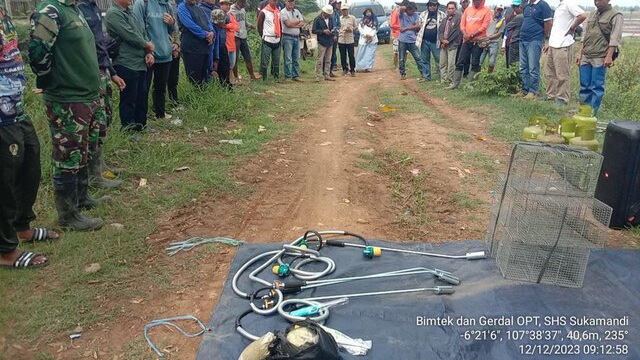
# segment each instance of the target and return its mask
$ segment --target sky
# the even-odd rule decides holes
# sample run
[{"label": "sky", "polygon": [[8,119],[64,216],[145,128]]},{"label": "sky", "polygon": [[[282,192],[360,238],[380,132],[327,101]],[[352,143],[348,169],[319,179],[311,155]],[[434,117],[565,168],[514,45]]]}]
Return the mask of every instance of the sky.
[{"label": "sky", "polygon": [[[640,6],[640,0],[611,0],[611,4],[614,5],[627,7],[630,6]],[[506,6],[512,0],[486,0],[486,4],[491,6],[500,4]],[[577,0],[579,5],[588,6],[594,6],[593,0]],[[386,7],[390,7],[394,4],[394,0],[376,0]],[[560,0],[546,0],[549,4],[553,6],[557,6]],[[442,4],[446,4],[449,0],[439,0]],[[316,0],[320,3],[326,3],[326,0]],[[416,0],[422,2],[422,1],[426,2],[426,0]],[[349,1],[347,0],[347,4]]]}]

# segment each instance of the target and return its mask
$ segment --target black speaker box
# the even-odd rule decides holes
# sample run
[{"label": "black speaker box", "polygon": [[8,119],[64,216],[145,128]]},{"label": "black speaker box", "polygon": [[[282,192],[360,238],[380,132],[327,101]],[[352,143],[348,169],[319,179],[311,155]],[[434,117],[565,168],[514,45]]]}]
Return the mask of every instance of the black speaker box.
[{"label": "black speaker box", "polygon": [[615,121],[608,124],[603,145],[603,162],[595,193],[597,199],[612,207],[613,211],[610,224],[611,228],[622,228],[632,225],[640,225],[640,122],[629,122]]}]

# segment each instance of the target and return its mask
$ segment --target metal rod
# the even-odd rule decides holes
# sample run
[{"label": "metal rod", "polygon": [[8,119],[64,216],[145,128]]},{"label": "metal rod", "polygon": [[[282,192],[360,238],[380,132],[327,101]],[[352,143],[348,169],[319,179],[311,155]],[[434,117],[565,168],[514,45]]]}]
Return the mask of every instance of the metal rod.
[{"label": "metal rod", "polygon": [[[451,255],[435,253],[415,251],[410,250],[398,249],[382,247],[377,247],[384,251],[406,253],[420,255],[435,257],[453,259],[465,259],[472,260],[481,259],[485,259],[486,255],[484,251],[473,252],[462,255]],[[365,245],[349,243],[344,243],[345,246],[360,248],[366,248]]]},{"label": "metal rod", "polygon": [[373,292],[350,294],[332,295],[319,297],[307,298],[303,300],[313,301],[326,300],[341,298],[348,298],[361,297],[383,295],[390,295],[394,294],[407,293],[428,291],[432,291],[436,294],[449,294],[454,293],[455,289],[451,286],[435,286],[437,287],[418,288],[399,290],[391,290],[385,291]]}]

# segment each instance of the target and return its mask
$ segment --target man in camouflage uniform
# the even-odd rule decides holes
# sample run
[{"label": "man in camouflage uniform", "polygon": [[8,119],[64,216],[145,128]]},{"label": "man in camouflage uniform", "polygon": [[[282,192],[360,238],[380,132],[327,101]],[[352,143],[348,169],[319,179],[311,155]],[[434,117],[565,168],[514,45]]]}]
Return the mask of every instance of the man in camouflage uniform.
[{"label": "man in camouflage uniform", "polygon": [[109,169],[104,166],[103,151],[103,146],[108,128],[112,122],[112,91],[111,80],[115,83],[121,91],[125,88],[125,82],[117,74],[111,63],[107,47],[106,38],[103,29],[103,20],[101,12],[96,0],[79,0],[78,7],[88,24],[94,36],[100,72],[100,107],[96,117],[96,122],[99,132],[91,134],[89,141],[93,144],[97,141],[97,145],[90,146],[90,148],[96,148],[96,152],[90,155],[89,164],[89,177],[90,185],[97,188],[110,189],[121,185],[122,181],[118,180],[112,180],[104,177],[103,172]]},{"label": "man in camouflage uniform", "polygon": [[29,223],[36,218],[32,208],[35,201],[39,186],[41,173],[40,164],[40,144],[31,119],[25,114],[23,101],[26,79],[24,73],[24,65],[18,46],[18,38],[10,16],[5,11],[5,0],[0,0],[0,267],[31,268],[44,266],[48,264],[47,258],[41,255],[18,250],[19,236],[29,231],[31,240],[42,240],[59,237],[55,233],[45,230],[41,237],[40,229],[30,229]]},{"label": "man in camouflage uniform", "polygon": [[30,64],[37,77],[36,86],[42,90],[52,138],[53,178],[56,207],[59,225],[75,230],[95,230],[103,226],[104,222],[98,218],[89,218],[80,213],[80,208],[90,208],[96,205],[96,201],[88,196],[88,170],[87,165],[90,153],[96,152],[99,135],[99,129],[96,122],[96,117],[100,104],[100,77],[94,36],[86,21],[76,6],[75,0],[43,0],[37,7],[30,36],[29,50]]}]

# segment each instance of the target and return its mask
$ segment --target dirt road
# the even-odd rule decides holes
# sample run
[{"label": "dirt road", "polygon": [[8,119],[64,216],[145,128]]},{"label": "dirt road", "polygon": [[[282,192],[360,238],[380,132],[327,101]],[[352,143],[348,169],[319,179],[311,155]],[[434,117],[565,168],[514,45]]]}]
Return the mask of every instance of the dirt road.
[{"label": "dirt road", "polygon": [[[379,55],[375,71],[320,84],[320,88],[331,93],[328,102],[318,105],[315,117],[290,119],[298,129],[284,138],[268,143],[260,155],[247,161],[236,173],[236,178],[254,191],[239,201],[233,198],[200,199],[160,220],[158,231],[147,240],[159,251],[169,241],[197,235],[210,237],[226,236],[253,242],[290,242],[308,229],[327,230],[348,230],[370,238],[440,242],[445,240],[478,239],[484,236],[493,179],[508,155],[508,145],[491,139],[485,131],[490,122],[468,111],[453,109],[446,100],[430,98],[412,78],[402,82],[386,60]],[[141,358],[153,358],[141,336],[141,329],[149,320],[190,313],[207,322],[225,280],[234,249],[223,248],[218,252],[198,251],[168,259],[161,254],[147,260],[166,264],[171,291],[134,303],[134,310],[122,313],[114,324],[98,324],[86,330],[77,349],[61,352],[61,358],[80,356],[121,359],[136,353]],[[181,359],[194,358],[198,345],[198,340],[188,340],[167,330],[158,329],[153,336],[161,348]],[[384,171],[374,171],[366,165],[384,164]],[[391,107],[391,111],[382,114],[382,104]],[[389,154],[400,156],[399,160],[390,160]],[[278,86],[301,86],[296,83]]]}]

